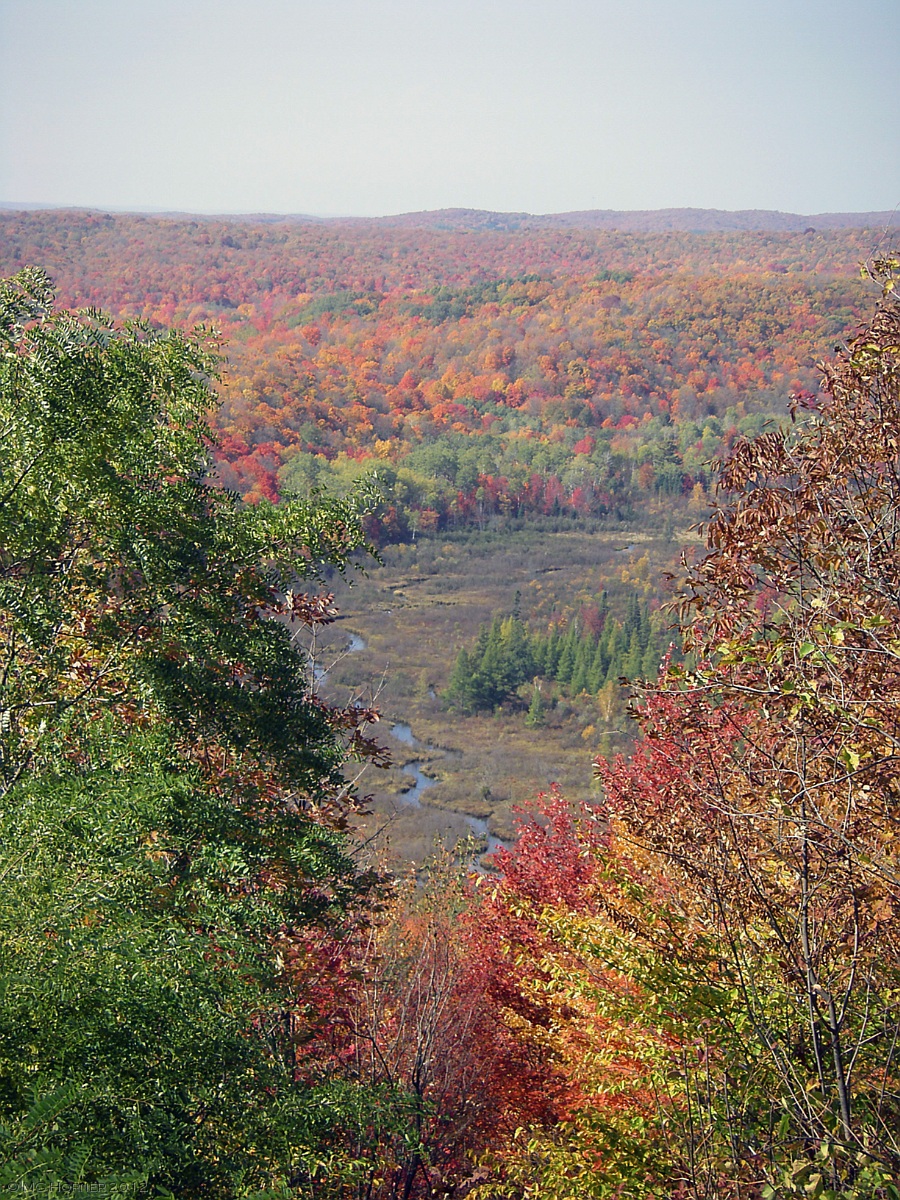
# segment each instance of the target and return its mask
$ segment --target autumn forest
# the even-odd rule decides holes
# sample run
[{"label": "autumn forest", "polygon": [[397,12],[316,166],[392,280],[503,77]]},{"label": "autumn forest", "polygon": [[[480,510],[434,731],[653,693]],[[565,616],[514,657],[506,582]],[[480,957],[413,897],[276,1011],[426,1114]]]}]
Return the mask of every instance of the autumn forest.
[{"label": "autumn forest", "polygon": [[457,211],[386,220],[228,219],[33,210],[0,212],[0,1059],[0,1194],[340,1200],[818,1200],[900,1200],[900,748],[900,313],[890,232],[848,224],[738,228],[711,216],[698,229],[601,227],[586,214],[543,220]]}]

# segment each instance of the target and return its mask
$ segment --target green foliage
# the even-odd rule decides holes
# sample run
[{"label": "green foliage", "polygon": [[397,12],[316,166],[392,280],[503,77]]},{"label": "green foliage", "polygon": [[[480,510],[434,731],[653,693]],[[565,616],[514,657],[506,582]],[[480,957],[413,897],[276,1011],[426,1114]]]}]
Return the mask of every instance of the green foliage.
[{"label": "green foliage", "polygon": [[302,1067],[297,1048],[316,1019],[312,998],[292,983],[283,957],[305,929],[338,929],[374,881],[358,871],[342,834],[343,762],[360,740],[366,713],[330,710],[311,691],[306,657],[290,627],[327,619],[328,604],[296,591],[300,578],[343,566],[361,544],[360,499],[247,506],[209,484],[209,414],[215,358],[208,334],[153,333],[139,325],[116,326],[100,314],[56,313],[47,277],[30,270],[0,286],[0,490],[0,880],[0,1178],[8,1188],[122,1190],[136,1181],[177,1196],[232,1197],[310,1177],[326,1159],[331,1179],[355,1170],[344,1132],[392,1118],[392,1106],[364,1086],[348,1090]]},{"label": "green foliage", "polygon": [[900,1187],[892,1171],[861,1150],[854,1157],[852,1177],[849,1181],[845,1175],[846,1161],[845,1148],[823,1139],[812,1157],[808,1154],[775,1171],[776,1182],[764,1185],[761,1192],[761,1200],[871,1200],[876,1197],[880,1200],[900,1200]]},{"label": "green foliage", "polygon": [[540,303],[551,290],[550,285],[542,288],[528,287],[542,282],[540,274],[525,274],[516,277],[482,282],[457,290],[444,286],[435,289],[430,300],[423,303],[407,303],[402,310],[410,316],[419,317],[435,323],[460,320],[484,304],[495,304],[505,307],[523,308]]},{"label": "green foliage", "polygon": [[286,773],[294,785],[314,789],[321,780],[337,781],[341,755],[327,718],[309,696],[287,625],[270,620],[296,582],[299,562],[308,576],[328,564],[341,567],[361,544],[358,500],[246,507],[208,483],[210,382],[216,366],[209,335],[154,334],[136,324],[117,328],[101,314],[53,313],[48,280],[35,270],[3,285],[0,291],[0,414],[5,434],[0,453],[0,629],[6,650],[0,709],[0,775],[8,787],[23,771],[58,761],[64,746],[73,754],[79,738],[101,713],[166,719],[189,742],[214,742]]},{"label": "green foliage", "polygon": [[[609,683],[617,684],[620,678],[654,678],[673,636],[660,618],[651,616],[648,604],[633,593],[629,596],[623,622],[610,615],[606,593],[584,620],[572,620],[562,629],[555,624],[547,634],[529,634],[520,618],[496,616],[490,626],[483,626],[471,652],[461,648],[444,698],[447,704],[464,712],[487,711],[503,704],[520,702],[519,689],[537,676],[558,684],[564,693],[598,695]],[[546,705],[536,687],[530,703],[539,703],[541,724]],[[536,723],[529,709],[529,724]]]},{"label": "green foliage", "polygon": [[533,691],[532,698],[526,717],[526,723],[529,727],[538,728],[542,726],[545,722],[546,705],[539,685],[536,684]]},{"label": "green foliage", "polygon": [[602,269],[595,274],[594,279],[598,282],[605,282],[610,281],[622,284],[631,283],[634,278],[634,273],[630,271]]},{"label": "green foliage", "polygon": [[346,289],[318,296],[297,313],[290,321],[291,327],[312,321],[326,314],[333,315],[348,313],[364,316],[376,311],[381,299],[380,295]]},{"label": "green foliage", "polygon": [[67,1081],[67,1105],[41,1134],[43,1152],[59,1156],[82,1141],[90,1150],[86,1177],[98,1181],[136,1164],[157,1184],[180,1194],[232,1195],[239,1187],[260,1186],[319,1156],[342,1123],[355,1122],[375,1099],[364,1091],[298,1088],[296,1049],[281,1034],[296,1008],[271,941],[278,931],[308,924],[311,914],[304,880],[354,879],[336,834],[297,826],[286,812],[262,826],[253,814],[213,797],[199,778],[161,760],[159,735],[121,747],[130,757],[118,770],[19,786],[9,798],[0,825],[1,844],[17,848],[8,858],[0,909],[0,1105],[4,1113],[22,1113],[35,1089]]},{"label": "green foliage", "polygon": [[422,532],[540,519],[652,523],[675,510],[703,516],[714,460],[727,452],[736,431],[752,437],[763,420],[784,421],[789,391],[814,381],[809,365],[859,321],[865,301],[857,264],[871,252],[871,237],[861,229],[794,233],[634,233],[560,226],[496,228],[491,217],[426,228],[412,225],[191,222],[88,213],[0,213],[0,268],[6,272],[25,262],[51,263],[67,301],[86,304],[99,295],[118,317],[141,317],[158,327],[212,320],[226,323],[231,353],[220,415],[222,479],[245,495],[274,499],[296,451],[318,454],[327,465],[343,454],[403,468],[408,457],[436,439],[495,442],[490,458],[480,453],[482,481],[438,495],[394,500],[401,518],[383,524],[384,543]]},{"label": "green foliage", "polygon": [[520,686],[535,675],[535,666],[530,639],[523,623],[513,616],[504,618],[498,615],[489,626],[483,626],[472,652],[460,651],[445,697],[447,704],[467,712],[494,708],[513,697]]},{"label": "green foliage", "polygon": [[29,1108],[9,1126],[0,1126],[0,1188],[5,1196],[23,1192],[35,1196],[67,1195],[80,1198],[98,1194],[116,1200],[133,1195],[146,1181],[146,1173],[135,1171],[86,1179],[86,1172],[91,1156],[91,1146],[82,1143],[73,1147],[55,1145],[60,1128],[59,1116],[78,1099],[79,1084],[71,1082],[51,1092],[36,1096]]}]

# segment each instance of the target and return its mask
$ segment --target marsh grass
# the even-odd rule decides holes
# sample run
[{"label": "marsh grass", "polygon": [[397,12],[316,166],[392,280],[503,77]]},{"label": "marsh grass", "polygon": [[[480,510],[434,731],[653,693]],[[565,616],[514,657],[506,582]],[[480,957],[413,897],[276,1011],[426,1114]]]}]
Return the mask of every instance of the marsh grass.
[{"label": "marsh grass", "polygon": [[[450,847],[471,831],[464,816],[488,818],[490,833],[507,840],[515,834],[515,810],[557,782],[575,802],[596,796],[590,761],[599,752],[610,754],[630,749],[633,734],[624,691],[610,705],[586,694],[573,698],[549,694],[544,724],[534,729],[524,722],[529,700],[489,713],[467,716],[448,710],[442,700],[459,648],[471,645],[481,625],[517,607],[524,621],[537,630],[555,619],[569,619],[606,589],[613,614],[620,611],[633,591],[653,602],[665,598],[663,572],[675,570],[683,547],[697,539],[687,528],[669,536],[659,531],[610,529],[562,532],[527,530],[454,539],[424,539],[386,549],[381,566],[370,561],[350,585],[334,582],[341,618],[329,631],[328,640],[336,653],[354,632],[365,640],[365,649],[338,659],[322,685],[331,701],[342,702],[354,697],[374,701],[383,716],[374,733],[391,751],[395,765],[385,771],[369,771],[360,785],[372,800],[361,830],[398,861],[423,861],[438,843]],[[412,777],[402,769],[414,761],[435,781],[416,808],[403,801]],[[410,725],[417,745],[411,746],[391,736],[391,729],[398,721]]]}]

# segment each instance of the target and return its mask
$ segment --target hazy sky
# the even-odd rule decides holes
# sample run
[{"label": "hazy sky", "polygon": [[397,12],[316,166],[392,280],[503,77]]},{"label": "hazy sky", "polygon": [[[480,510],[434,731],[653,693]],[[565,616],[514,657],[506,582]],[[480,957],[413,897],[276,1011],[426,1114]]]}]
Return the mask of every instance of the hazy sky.
[{"label": "hazy sky", "polygon": [[672,207],[769,208],[805,212],[893,209],[900,199],[900,85],[895,56],[900,36],[900,0],[347,0],[0,0],[0,200],[117,208],[372,215],[455,206],[536,212]]}]

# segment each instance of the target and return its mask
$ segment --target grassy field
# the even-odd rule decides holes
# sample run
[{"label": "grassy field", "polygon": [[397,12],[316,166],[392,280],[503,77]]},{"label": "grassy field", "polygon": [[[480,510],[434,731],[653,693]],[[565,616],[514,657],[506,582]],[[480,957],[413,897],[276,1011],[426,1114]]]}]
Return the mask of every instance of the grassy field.
[{"label": "grassy field", "polygon": [[[574,802],[594,796],[591,761],[596,754],[628,750],[632,740],[623,696],[559,698],[540,729],[527,727],[524,710],[467,716],[447,710],[441,699],[460,646],[470,647],[482,623],[517,606],[524,620],[537,628],[555,618],[568,618],[606,589],[614,614],[632,592],[655,599],[664,597],[663,572],[677,568],[682,548],[698,540],[687,528],[668,535],[613,529],[542,532],[528,529],[504,534],[481,533],[453,540],[427,539],[386,549],[381,566],[371,562],[349,585],[334,582],[341,617],[320,639],[316,659],[329,671],[320,686],[333,701],[372,700],[383,716],[376,735],[391,751],[395,764],[386,771],[368,769],[359,787],[373,798],[361,831],[395,863],[424,860],[439,841],[449,847],[472,831],[466,817],[486,818],[490,834],[507,840],[514,835],[514,809],[557,782]],[[436,783],[421,795],[421,806],[409,802],[415,762]],[[415,746],[391,735],[397,723],[410,726]],[[366,648],[342,654],[352,634],[364,640]]]}]

